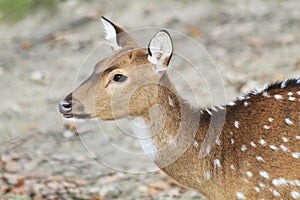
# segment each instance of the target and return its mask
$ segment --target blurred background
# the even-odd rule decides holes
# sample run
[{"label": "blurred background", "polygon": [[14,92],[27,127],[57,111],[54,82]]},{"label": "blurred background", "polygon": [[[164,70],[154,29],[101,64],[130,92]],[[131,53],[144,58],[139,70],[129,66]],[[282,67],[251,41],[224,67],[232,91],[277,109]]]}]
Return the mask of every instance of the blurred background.
[{"label": "blurred background", "polygon": [[[185,84],[174,81],[178,90],[190,101],[193,94],[197,96],[196,103],[203,107],[208,106],[212,103],[224,104],[237,96],[268,83],[300,75],[300,2],[291,0],[257,1],[206,0],[201,1],[191,0],[142,1],[136,0],[127,1],[109,0],[0,0],[0,89],[2,93],[0,101],[0,199],[156,199],[202,199],[199,193],[182,187],[158,170],[142,173],[126,173],[140,164],[139,160],[128,163],[126,159],[111,152],[111,146],[106,144],[112,141],[127,148],[139,151],[138,142],[129,140],[121,134],[115,124],[105,123],[102,128],[103,132],[112,133],[112,137],[105,140],[95,132],[95,124],[85,123],[77,125],[63,121],[57,110],[57,105],[73,88],[90,74],[95,63],[109,53],[109,47],[103,45],[103,29],[99,20],[102,15],[130,31],[147,27],[162,27],[180,32],[204,48],[199,51],[186,46],[185,52],[196,58],[204,58],[193,63],[200,66],[201,72],[213,70],[222,87],[213,88],[215,94],[211,95],[202,78],[197,77],[184,62],[173,61],[174,68],[182,73],[189,82]],[[92,141],[91,146],[99,149],[98,154],[110,157],[124,170],[118,170],[113,166],[106,167],[93,159],[84,147],[83,141]],[[174,36],[175,46],[186,44],[182,38]],[[87,57],[96,46],[100,50]]]}]

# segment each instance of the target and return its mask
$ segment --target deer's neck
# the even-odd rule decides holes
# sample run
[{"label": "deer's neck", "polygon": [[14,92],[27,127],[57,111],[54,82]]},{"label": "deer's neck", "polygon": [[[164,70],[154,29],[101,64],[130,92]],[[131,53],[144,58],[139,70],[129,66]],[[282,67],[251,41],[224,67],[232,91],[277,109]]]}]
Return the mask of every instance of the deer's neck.
[{"label": "deer's neck", "polygon": [[159,87],[156,100],[151,106],[146,114],[142,117],[147,125],[147,130],[142,133],[144,133],[143,137],[140,141],[143,148],[154,160],[157,165],[161,168],[163,168],[169,165],[175,161],[185,153],[192,143],[199,129],[198,124],[199,126],[200,115],[198,110],[192,107],[189,103],[185,101],[179,96],[174,87],[168,78],[166,73],[162,78]]}]

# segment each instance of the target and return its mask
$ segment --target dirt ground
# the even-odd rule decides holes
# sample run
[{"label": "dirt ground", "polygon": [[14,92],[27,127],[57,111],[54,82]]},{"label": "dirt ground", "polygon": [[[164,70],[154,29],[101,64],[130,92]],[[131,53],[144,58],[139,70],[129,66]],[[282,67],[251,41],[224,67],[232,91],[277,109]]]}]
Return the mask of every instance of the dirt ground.
[{"label": "dirt ground", "polygon": [[[130,133],[130,128],[126,127],[127,121],[121,119],[118,123],[108,122],[89,122],[76,125],[63,121],[57,110],[58,103],[78,84],[88,76],[96,62],[110,53],[110,49],[103,44],[103,29],[99,21],[101,14],[137,35],[140,41],[145,46],[154,31],[145,27],[160,27],[169,29],[174,37],[175,50],[179,56],[174,58],[171,64],[175,72],[180,74],[172,79],[180,93],[193,102],[203,107],[212,104],[222,104],[249,90],[275,81],[300,76],[300,2],[291,0],[283,1],[206,1],[185,0],[177,1],[137,1],[68,0],[60,3],[56,11],[51,13],[41,10],[14,24],[2,23],[0,27],[1,58],[0,63],[0,90],[2,94],[0,100],[0,193],[1,199],[173,199],[202,199],[200,194],[190,189],[184,189],[160,171],[145,157],[136,157],[127,152],[141,152],[138,142],[121,131],[126,129]],[[181,55],[192,61],[199,73],[194,73],[195,68],[186,62],[179,59]]]}]

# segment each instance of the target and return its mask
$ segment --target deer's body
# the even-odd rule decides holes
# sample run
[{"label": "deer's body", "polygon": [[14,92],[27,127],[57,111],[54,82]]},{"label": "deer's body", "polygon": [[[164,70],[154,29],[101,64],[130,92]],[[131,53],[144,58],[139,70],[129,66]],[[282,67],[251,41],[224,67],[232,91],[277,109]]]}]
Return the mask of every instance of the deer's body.
[{"label": "deer's body", "polygon": [[[227,105],[203,110],[193,107],[179,96],[165,71],[171,56],[172,47],[169,43],[168,33],[160,32],[150,41],[148,53],[146,49],[134,49],[136,44],[129,35],[116,39],[112,45],[113,49],[118,49],[116,45],[122,45],[123,49],[116,52],[115,56],[100,62],[91,76],[86,82],[60,103],[60,110],[66,118],[97,118],[108,120],[126,117],[139,117],[147,124],[150,138],[142,143],[144,150],[149,153],[156,164],[165,172],[183,185],[196,189],[210,199],[300,199],[300,79],[294,79],[272,85],[261,90],[252,92]],[[125,32],[114,24],[103,18],[107,30],[115,30],[116,34]],[[89,95],[95,95],[95,99],[90,100]],[[167,53],[159,50],[167,48]]]}]

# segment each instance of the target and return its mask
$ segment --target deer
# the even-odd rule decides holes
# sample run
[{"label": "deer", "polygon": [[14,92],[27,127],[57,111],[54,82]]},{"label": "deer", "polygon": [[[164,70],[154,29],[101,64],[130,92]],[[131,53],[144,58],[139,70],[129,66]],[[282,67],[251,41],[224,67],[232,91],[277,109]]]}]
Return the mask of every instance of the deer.
[{"label": "deer", "polygon": [[133,37],[123,29],[103,16],[101,20],[106,34],[105,38],[112,49],[112,55],[103,59],[96,64],[94,70],[90,76],[72,92],[59,102],[59,111],[66,120],[82,120],[95,119],[103,121],[109,121],[124,118],[132,118],[146,127],[143,132],[149,137],[140,142],[143,149],[159,168],[182,185],[196,190],[202,194],[208,199],[219,199],[223,200],[242,199],[300,199],[300,78],[288,79],[268,85],[260,89],[253,90],[231,102],[220,106],[201,108],[193,106],[178,94],[168,74],[169,65],[173,52],[173,42],[170,34],[165,30],[158,31],[149,41],[148,48],[141,48]]}]

